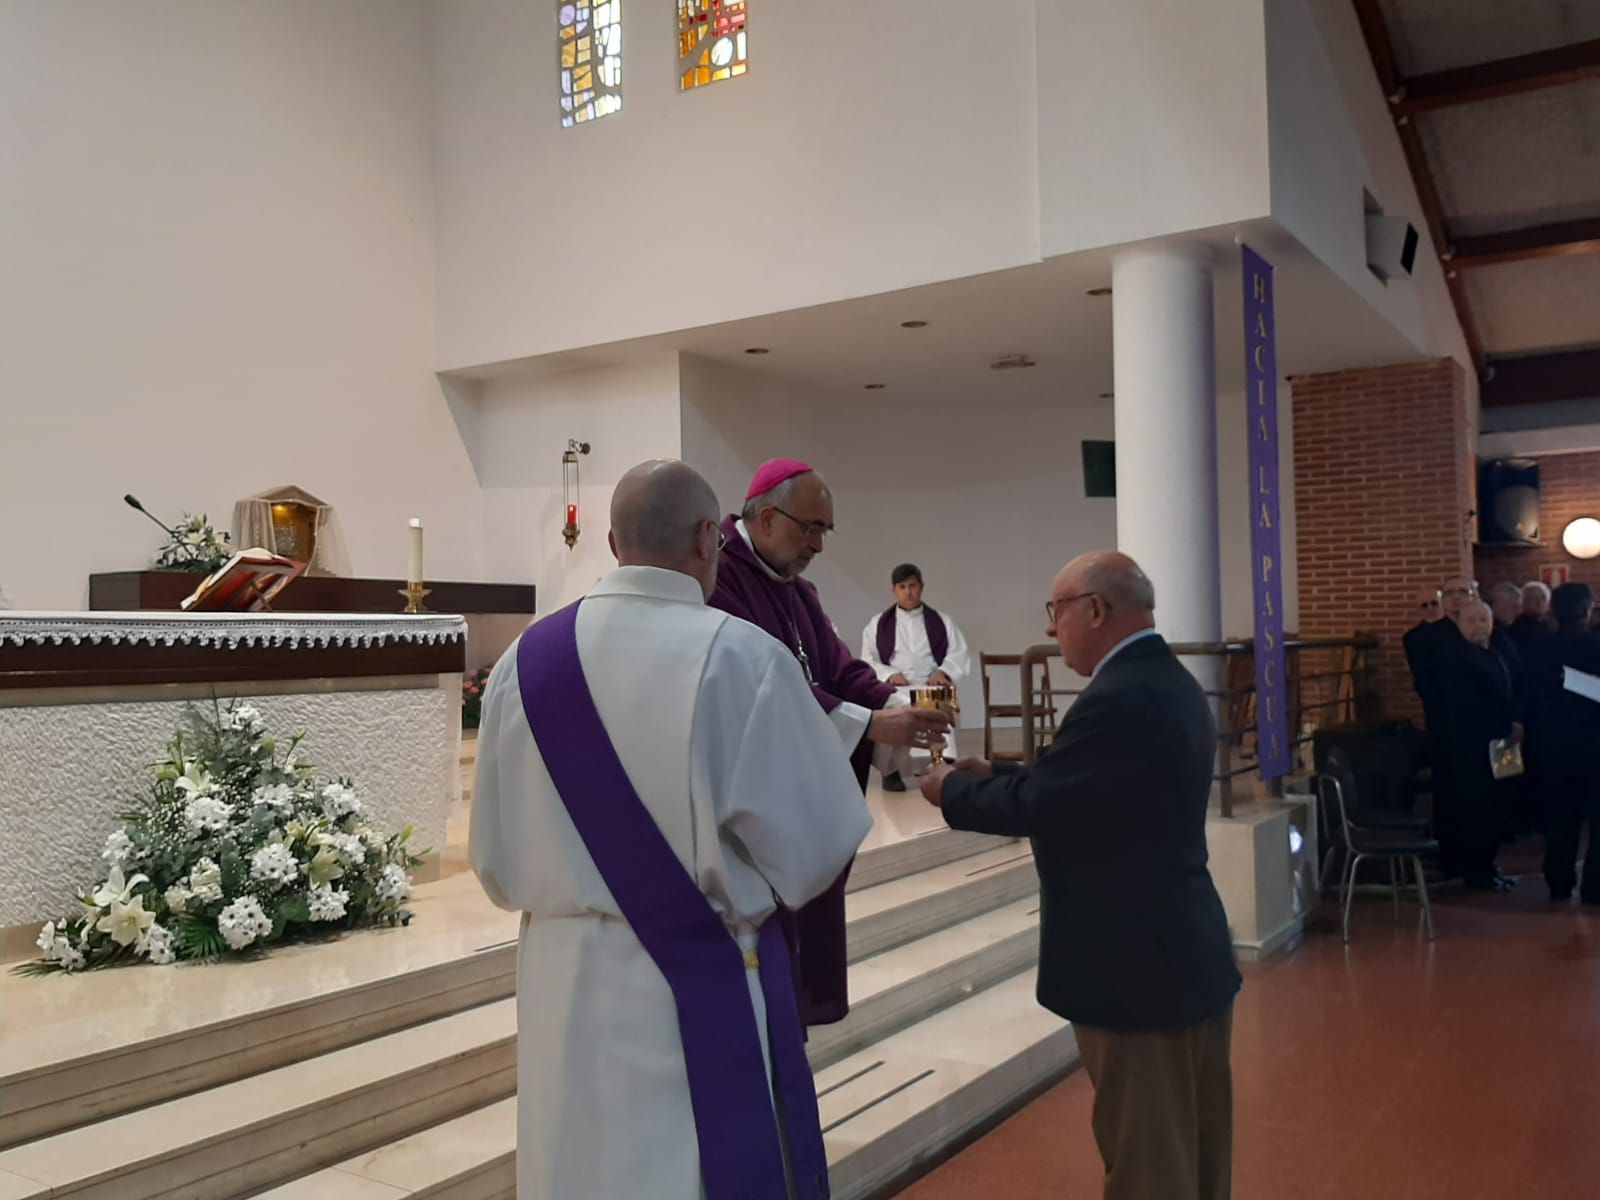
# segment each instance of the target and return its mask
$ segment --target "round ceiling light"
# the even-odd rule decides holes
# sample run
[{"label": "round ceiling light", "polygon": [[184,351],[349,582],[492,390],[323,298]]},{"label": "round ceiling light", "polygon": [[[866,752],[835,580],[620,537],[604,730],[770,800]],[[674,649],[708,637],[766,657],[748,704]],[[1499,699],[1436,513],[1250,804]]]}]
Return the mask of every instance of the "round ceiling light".
[{"label": "round ceiling light", "polygon": [[1579,517],[1567,524],[1562,534],[1562,543],[1565,550],[1574,557],[1583,560],[1588,560],[1600,557],[1600,521],[1593,517]]}]

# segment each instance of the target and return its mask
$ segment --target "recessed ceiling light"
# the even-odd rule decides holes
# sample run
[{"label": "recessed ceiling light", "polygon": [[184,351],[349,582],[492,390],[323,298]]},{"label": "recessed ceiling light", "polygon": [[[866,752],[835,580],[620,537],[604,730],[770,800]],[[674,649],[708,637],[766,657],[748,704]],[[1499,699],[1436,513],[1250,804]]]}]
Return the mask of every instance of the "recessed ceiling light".
[{"label": "recessed ceiling light", "polygon": [[888,386],[883,383],[869,383],[863,386],[865,390],[882,390]]},{"label": "recessed ceiling light", "polygon": [[926,327],[929,323],[924,320],[908,320],[901,322],[901,328],[912,329],[917,329]]},{"label": "recessed ceiling light", "polygon": [[769,349],[764,347],[751,347],[744,350],[747,355],[765,355],[771,352]]},{"label": "recessed ceiling light", "polygon": [[1109,286],[1087,289],[1086,295],[1093,297],[1102,297],[1111,295],[1113,289]]},{"label": "recessed ceiling light", "polygon": [[1036,361],[1024,354],[1013,354],[996,359],[990,363],[990,369],[997,370],[1006,370],[1030,368],[1036,366]]}]

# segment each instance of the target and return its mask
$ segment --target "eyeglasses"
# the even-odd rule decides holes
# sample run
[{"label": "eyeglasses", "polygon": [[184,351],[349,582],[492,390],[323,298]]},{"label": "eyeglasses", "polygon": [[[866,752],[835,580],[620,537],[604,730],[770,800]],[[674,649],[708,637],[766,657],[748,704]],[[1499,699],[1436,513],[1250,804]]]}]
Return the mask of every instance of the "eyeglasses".
[{"label": "eyeglasses", "polygon": [[[1058,611],[1063,610],[1072,603],[1093,596],[1100,596],[1095,592],[1086,592],[1062,599],[1059,603],[1055,601],[1045,601],[1045,610],[1051,623],[1055,622]],[[1101,597],[1102,603],[1106,603],[1106,608],[1112,607]]]},{"label": "eyeglasses", "polygon": [[717,549],[719,553],[724,550],[728,542],[727,534],[718,523],[714,521],[709,521],[705,523],[710,526],[716,533],[717,539]]},{"label": "eyeglasses", "polygon": [[1445,596],[1454,596],[1473,597],[1478,595],[1478,588],[1476,584],[1465,587],[1446,588],[1442,594]]},{"label": "eyeglasses", "polygon": [[826,539],[834,530],[833,526],[822,522],[806,522],[773,505],[772,509],[796,524],[800,527],[804,536],[809,539]]},{"label": "eyeglasses", "polygon": [[1430,599],[1421,602],[1419,606],[1422,610],[1429,610],[1439,608],[1442,602],[1438,599]]}]

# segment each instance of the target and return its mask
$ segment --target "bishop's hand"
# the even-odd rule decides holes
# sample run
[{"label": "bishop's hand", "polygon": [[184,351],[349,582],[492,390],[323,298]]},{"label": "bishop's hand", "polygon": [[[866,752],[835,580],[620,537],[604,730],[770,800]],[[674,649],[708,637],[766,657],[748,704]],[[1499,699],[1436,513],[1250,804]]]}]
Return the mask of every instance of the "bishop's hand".
[{"label": "bishop's hand", "polygon": [[941,740],[951,726],[951,715],[940,710],[909,707],[898,707],[874,712],[868,730],[868,738],[879,745],[905,746],[920,749],[930,748],[936,740]]}]

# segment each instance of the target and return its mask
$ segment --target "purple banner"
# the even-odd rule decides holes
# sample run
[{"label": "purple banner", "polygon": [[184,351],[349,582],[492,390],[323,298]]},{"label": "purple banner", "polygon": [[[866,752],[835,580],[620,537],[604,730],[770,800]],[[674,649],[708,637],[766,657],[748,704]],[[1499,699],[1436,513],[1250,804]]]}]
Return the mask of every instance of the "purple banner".
[{"label": "purple banner", "polygon": [[1248,247],[1242,245],[1251,517],[1251,556],[1254,611],[1254,651],[1256,678],[1256,721],[1260,776],[1268,781],[1290,773],[1292,732],[1288,728],[1286,662],[1284,644],[1279,482],[1279,441],[1273,276],[1273,267]]}]

